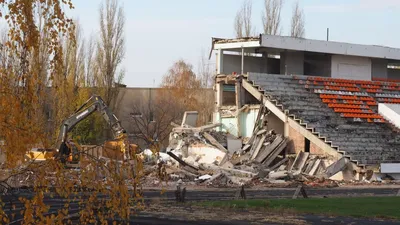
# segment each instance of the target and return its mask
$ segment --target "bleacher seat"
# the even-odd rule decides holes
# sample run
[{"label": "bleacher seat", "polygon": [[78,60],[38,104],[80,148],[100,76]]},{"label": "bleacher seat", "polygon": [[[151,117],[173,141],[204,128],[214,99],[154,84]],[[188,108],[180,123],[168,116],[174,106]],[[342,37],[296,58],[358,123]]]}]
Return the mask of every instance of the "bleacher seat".
[{"label": "bleacher seat", "polygon": [[363,81],[306,76],[268,75],[270,74],[250,74],[248,79],[268,96],[282,105],[284,110],[288,110],[289,114],[301,119],[310,128],[327,138],[327,141],[331,141],[333,146],[338,146],[339,150],[343,151],[353,159],[362,164],[375,164],[378,162],[400,162],[400,137],[391,125],[380,116],[377,111],[377,104],[381,102],[388,103],[400,103],[400,86],[396,83],[390,82],[385,80],[373,81]]}]

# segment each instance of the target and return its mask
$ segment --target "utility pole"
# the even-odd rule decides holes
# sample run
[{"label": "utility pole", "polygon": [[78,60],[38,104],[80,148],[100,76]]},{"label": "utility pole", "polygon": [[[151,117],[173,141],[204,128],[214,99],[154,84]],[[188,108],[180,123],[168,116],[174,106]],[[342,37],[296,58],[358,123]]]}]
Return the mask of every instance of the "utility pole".
[{"label": "utility pole", "polygon": [[329,41],[329,28],[327,28],[327,39],[325,40]]}]

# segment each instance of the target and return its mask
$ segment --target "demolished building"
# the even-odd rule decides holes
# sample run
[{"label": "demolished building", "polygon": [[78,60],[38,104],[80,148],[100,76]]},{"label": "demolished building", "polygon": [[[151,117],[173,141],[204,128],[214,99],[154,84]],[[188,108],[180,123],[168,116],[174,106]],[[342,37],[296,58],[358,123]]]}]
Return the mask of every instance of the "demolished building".
[{"label": "demolished building", "polygon": [[[397,66],[400,62],[400,49],[385,47],[303,39],[282,36],[260,35],[259,37],[238,39],[213,39],[212,49],[217,52],[217,71],[215,89],[215,104],[214,123],[223,125],[217,130],[227,132],[243,139],[245,144],[254,135],[254,128],[258,121],[259,110],[264,107],[268,110],[267,116],[268,128],[289,141],[282,155],[297,155],[301,152],[311,155],[329,159],[324,173],[337,179],[359,180],[373,177],[377,179],[387,174],[395,178],[400,174],[400,142],[398,125],[400,97],[400,71]],[[312,165],[306,170],[310,172],[314,170]],[[322,163],[316,159],[314,163]]]}]

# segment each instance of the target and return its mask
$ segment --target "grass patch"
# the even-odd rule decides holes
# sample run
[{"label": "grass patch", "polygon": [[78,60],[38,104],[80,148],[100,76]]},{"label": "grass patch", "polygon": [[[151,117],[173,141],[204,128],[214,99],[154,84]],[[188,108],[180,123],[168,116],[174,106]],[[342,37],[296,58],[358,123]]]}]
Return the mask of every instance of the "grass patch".
[{"label": "grass patch", "polygon": [[260,208],[279,211],[286,210],[293,212],[308,214],[316,214],[342,216],[378,218],[383,218],[400,219],[400,197],[363,197],[361,198],[321,198],[299,199],[282,199],[260,200],[243,200],[221,201],[212,201],[199,203],[200,205],[210,207],[248,208]]}]

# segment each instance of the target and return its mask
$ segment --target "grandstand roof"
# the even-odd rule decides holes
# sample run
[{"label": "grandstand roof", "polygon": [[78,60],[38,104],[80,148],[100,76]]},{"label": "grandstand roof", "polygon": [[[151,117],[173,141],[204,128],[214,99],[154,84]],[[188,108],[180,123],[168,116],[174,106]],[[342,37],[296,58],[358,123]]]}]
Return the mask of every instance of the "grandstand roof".
[{"label": "grandstand roof", "polygon": [[382,46],[372,45],[367,45],[355,44],[340,42],[296,38],[285,36],[267,35],[263,34],[258,37],[243,38],[237,39],[227,39],[213,38],[213,44],[212,49],[219,50],[217,49],[236,51],[241,51],[242,48],[246,48],[246,52],[252,52],[256,53],[262,48],[267,48],[269,52],[279,52],[287,50],[294,51],[300,51],[322,53],[355,56],[396,60],[400,60],[400,49]]}]

